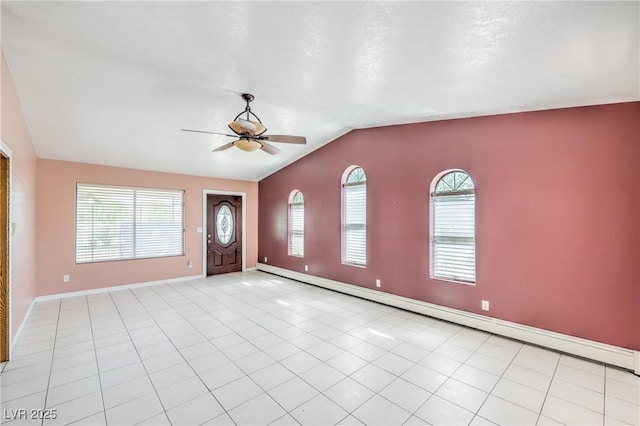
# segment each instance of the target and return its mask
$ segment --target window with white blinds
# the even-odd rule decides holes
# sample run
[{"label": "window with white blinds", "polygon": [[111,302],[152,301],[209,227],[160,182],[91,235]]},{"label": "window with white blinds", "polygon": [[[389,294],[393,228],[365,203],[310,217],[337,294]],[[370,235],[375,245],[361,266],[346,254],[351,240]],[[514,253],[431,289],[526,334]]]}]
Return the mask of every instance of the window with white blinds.
[{"label": "window with white blinds", "polygon": [[184,191],[147,189],[124,187],[77,184],[76,203],[76,263],[82,263],[184,255]]},{"label": "window with white blinds", "polygon": [[296,190],[291,193],[289,200],[288,228],[289,232],[288,238],[289,246],[289,255],[303,257],[304,255],[304,198],[302,192]]},{"label": "window with white blinds", "polygon": [[366,239],[367,241],[366,228],[366,176],[362,168],[356,167],[350,172],[342,186],[343,193],[342,258],[343,263],[348,264],[362,266],[366,266]]},{"label": "window with white blinds", "polygon": [[475,283],[476,278],[475,245],[475,190],[472,180],[466,172],[454,171],[443,176],[437,183],[431,197],[432,210],[431,261],[431,269],[432,277],[468,283]]}]

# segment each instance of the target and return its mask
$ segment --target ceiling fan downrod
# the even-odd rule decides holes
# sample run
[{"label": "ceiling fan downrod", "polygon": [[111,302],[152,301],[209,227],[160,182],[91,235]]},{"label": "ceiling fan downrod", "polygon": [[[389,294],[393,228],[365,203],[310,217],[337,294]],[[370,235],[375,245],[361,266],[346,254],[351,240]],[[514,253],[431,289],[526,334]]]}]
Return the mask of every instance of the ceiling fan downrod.
[{"label": "ceiling fan downrod", "polygon": [[234,120],[234,121],[238,120],[243,113],[246,113],[246,120],[247,122],[251,121],[251,116],[255,117],[255,118],[258,122],[262,124],[261,120],[260,119],[256,114],[252,112],[249,104],[254,100],[254,96],[251,94],[247,93],[243,93],[241,96],[246,103],[246,105],[245,110],[238,114]]}]

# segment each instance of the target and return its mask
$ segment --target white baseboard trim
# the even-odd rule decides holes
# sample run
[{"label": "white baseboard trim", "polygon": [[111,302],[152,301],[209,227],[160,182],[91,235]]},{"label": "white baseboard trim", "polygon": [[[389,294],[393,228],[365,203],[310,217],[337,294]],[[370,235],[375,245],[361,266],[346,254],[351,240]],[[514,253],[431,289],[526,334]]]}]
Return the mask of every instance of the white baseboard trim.
[{"label": "white baseboard trim", "polygon": [[35,297],[31,302],[26,313],[25,314],[23,319],[15,334],[12,338],[9,349],[9,359],[12,359],[12,355],[15,347],[20,337],[24,327],[30,315],[32,310],[36,303]]},{"label": "white baseboard trim", "polygon": [[248,272],[255,271],[258,269],[255,267],[249,267],[251,268],[246,268],[242,271],[244,272]]},{"label": "white baseboard trim", "polygon": [[204,278],[202,275],[192,275],[194,276],[189,276],[169,279],[121,285],[78,291],[61,293],[36,297],[34,301],[37,302],[61,299],[80,296],[103,293],[113,291],[127,290],[157,285],[167,284]]},{"label": "white baseboard trim", "polygon": [[636,375],[640,373],[640,352],[629,349],[551,331],[442,306],[375,290],[265,264],[257,263],[257,269],[310,284],[418,313],[526,342],[538,345],[634,371]]}]

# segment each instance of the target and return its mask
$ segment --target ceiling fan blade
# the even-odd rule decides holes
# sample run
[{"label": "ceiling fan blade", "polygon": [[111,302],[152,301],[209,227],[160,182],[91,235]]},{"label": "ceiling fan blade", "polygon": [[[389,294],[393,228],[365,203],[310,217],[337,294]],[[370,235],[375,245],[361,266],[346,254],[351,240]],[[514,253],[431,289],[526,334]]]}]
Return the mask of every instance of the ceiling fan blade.
[{"label": "ceiling fan blade", "polygon": [[302,136],[280,135],[267,135],[258,137],[261,140],[265,140],[271,142],[287,143],[294,144],[306,144],[306,138]]},{"label": "ceiling fan blade", "polygon": [[217,152],[226,150],[232,147],[233,147],[235,142],[229,142],[211,151],[213,152]]},{"label": "ceiling fan blade", "polygon": [[260,142],[262,146],[260,149],[268,153],[268,154],[275,155],[281,152],[281,150],[274,146],[267,143],[263,141]]},{"label": "ceiling fan blade", "polygon": [[238,136],[229,134],[214,132],[197,130],[186,129],[182,129],[180,130],[186,132],[203,133],[208,134],[219,135],[236,138]]}]

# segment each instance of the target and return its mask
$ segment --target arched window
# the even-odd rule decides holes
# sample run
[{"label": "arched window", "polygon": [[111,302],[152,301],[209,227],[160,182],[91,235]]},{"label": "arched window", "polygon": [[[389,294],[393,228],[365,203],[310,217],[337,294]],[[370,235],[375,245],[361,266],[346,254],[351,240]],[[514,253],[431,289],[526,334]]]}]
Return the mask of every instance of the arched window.
[{"label": "arched window", "polygon": [[355,166],[346,170],[343,177],[342,188],[342,205],[343,209],[342,216],[342,263],[347,264],[361,266],[366,266],[366,176],[362,168]]},{"label": "arched window", "polygon": [[288,255],[303,257],[304,253],[304,201],[303,192],[294,189],[289,196],[288,213]]},{"label": "arched window", "polygon": [[435,185],[432,186],[431,201],[431,277],[467,283],[475,283],[476,279],[475,244],[475,188],[471,178],[465,171],[451,171],[434,179]]}]

